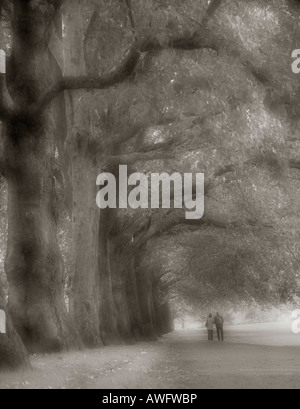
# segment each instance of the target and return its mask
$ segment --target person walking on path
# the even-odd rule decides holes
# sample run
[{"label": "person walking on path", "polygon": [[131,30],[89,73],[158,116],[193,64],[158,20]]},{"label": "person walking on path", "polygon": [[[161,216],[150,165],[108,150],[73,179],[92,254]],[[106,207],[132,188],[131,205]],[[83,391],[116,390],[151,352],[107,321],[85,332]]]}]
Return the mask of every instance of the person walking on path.
[{"label": "person walking on path", "polygon": [[224,321],[223,317],[218,312],[215,317],[214,320],[215,325],[216,325],[218,340],[223,342],[224,340],[224,328],[223,330]]},{"label": "person walking on path", "polygon": [[213,341],[213,337],[214,323],[214,319],[212,315],[213,314],[209,314],[209,318],[208,316],[206,323],[206,327],[208,331],[208,339],[209,341]]}]

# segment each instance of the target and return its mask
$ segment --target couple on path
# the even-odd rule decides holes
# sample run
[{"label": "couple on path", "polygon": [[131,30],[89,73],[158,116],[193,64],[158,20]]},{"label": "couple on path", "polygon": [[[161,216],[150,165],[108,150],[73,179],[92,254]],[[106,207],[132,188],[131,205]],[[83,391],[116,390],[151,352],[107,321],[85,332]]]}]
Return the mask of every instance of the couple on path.
[{"label": "couple on path", "polygon": [[206,323],[206,327],[208,331],[208,339],[209,341],[213,341],[213,337],[214,325],[216,326],[217,332],[218,340],[223,342],[224,340],[224,332],[223,330],[224,320],[223,318],[218,312],[214,318],[212,314],[209,314],[209,316],[207,319]]}]

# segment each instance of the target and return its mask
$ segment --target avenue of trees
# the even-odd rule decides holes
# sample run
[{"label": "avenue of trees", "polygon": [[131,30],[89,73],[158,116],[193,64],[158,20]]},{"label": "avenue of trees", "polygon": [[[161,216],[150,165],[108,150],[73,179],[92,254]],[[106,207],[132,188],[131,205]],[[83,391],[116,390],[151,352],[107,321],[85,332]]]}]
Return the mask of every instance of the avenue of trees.
[{"label": "avenue of trees", "polygon": [[[210,307],[257,303],[265,307],[294,301],[298,293],[299,240],[300,148],[299,114],[300,110],[299,77],[291,71],[291,52],[298,47],[300,10],[299,2],[292,0],[106,0],[1,0],[1,6],[0,46],[7,54],[7,73],[0,76],[0,178],[0,254],[5,262],[0,278],[0,309],[7,313],[7,334],[0,337],[0,368],[28,365],[28,353],[51,352],[154,339],[172,330],[172,317],[187,306],[205,310]],[[102,172],[118,173],[119,165],[128,165],[129,172],[205,173],[205,217],[200,220],[185,220],[185,209],[130,210],[100,209],[96,206],[96,177]]]}]

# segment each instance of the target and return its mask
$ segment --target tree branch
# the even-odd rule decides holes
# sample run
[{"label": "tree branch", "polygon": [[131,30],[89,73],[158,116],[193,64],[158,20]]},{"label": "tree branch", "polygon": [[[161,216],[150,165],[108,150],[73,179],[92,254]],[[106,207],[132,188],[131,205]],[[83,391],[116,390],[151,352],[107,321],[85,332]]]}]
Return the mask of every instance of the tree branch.
[{"label": "tree branch", "polygon": [[289,166],[291,169],[295,169],[300,170],[300,160],[292,159],[293,160],[289,160]]},{"label": "tree branch", "polygon": [[202,49],[211,49],[218,52],[221,45],[221,39],[217,38],[214,33],[203,26],[200,26],[196,31],[189,36],[177,36],[171,37],[165,42],[161,42],[158,38],[154,37],[149,38],[144,40],[141,45],[140,52],[147,52],[160,51],[170,49],[188,51]]},{"label": "tree branch", "polygon": [[[231,222],[225,222],[221,220],[213,219],[204,217],[202,221],[203,221],[205,225],[222,229],[236,229],[246,227],[262,227],[267,229],[271,229],[274,227],[270,224],[266,223],[258,223],[254,221],[250,220],[247,220],[246,223],[241,222],[237,221]],[[199,220],[184,220],[183,224],[191,226],[199,226]]]},{"label": "tree branch", "polygon": [[163,281],[160,283],[160,287],[161,291],[166,291],[170,289],[170,288],[175,286],[177,283],[182,281],[183,279],[183,277],[178,277],[180,278],[174,278],[168,281]]},{"label": "tree branch", "polygon": [[142,40],[136,40],[133,44],[130,50],[127,51],[119,67],[116,67],[107,74],[100,77],[87,76],[79,77],[67,77],[62,79],[44,94],[38,101],[27,108],[26,114],[32,116],[41,115],[44,110],[60,92],[67,90],[75,90],[84,89],[89,90],[93,89],[102,90],[115,86],[131,77],[135,70],[139,62],[142,53],[153,51],[159,51],[167,49],[188,50],[193,50],[207,48],[218,50],[218,40],[215,35],[202,26],[199,30],[189,37],[171,37],[167,42],[163,44],[155,37]]},{"label": "tree branch", "polygon": [[141,53],[140,52],[140,43],[136,40],[132,47],[125,55],[119,67],[114,68],[111,72],[101,77],[86,76],[80,77],[66,77],[62,79],[42,96],[38,101],[30,106],[27,111],[28,115],[40,115],[43,111],[59,93],[66,90],[93,89],[103,90],[116,85],[124,81],[132,75],[139,61]]}]

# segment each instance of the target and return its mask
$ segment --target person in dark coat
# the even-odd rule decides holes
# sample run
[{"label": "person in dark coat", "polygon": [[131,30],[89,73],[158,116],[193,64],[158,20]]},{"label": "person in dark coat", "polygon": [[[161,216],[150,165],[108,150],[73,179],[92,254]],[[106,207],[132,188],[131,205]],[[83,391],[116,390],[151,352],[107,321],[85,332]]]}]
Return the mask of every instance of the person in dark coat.
[{"label": "person in dark coat", "polygon": [[208,331],[208,339],[209,341],[213,341],[213,337],[214,323],[214,319],[212,315],[213,314],[209,314],[209,318],[208,316],[206,323],[206,327]]},{"label": "person in dark coat", "polygon": [[215,325],[216,325],[218,340],[223,342],[224,340],[224,330],[223,328],[224,324],[224,320],[222,316],[218,312],[215,317],[214,320]]}]

